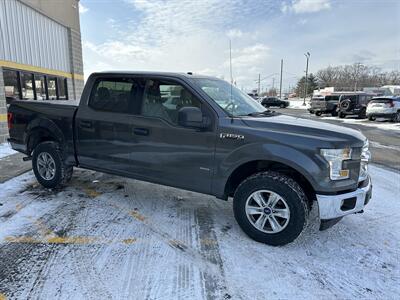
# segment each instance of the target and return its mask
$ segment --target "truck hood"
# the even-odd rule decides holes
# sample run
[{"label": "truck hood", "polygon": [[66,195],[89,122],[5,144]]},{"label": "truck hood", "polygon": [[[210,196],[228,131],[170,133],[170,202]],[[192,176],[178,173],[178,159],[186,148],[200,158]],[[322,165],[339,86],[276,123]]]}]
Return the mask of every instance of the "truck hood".
[{"label": "truck hood", "polygon": [[246,117],[241,120],[249,127],[259,130],[271,131],[296,135],[332,142],[336,144],[343,144],[350,145],[354,147],[362,147],[363,144],[366,138],[360,131],[332,124],[284,115],[276,115],[278,116],[264,117]]}]

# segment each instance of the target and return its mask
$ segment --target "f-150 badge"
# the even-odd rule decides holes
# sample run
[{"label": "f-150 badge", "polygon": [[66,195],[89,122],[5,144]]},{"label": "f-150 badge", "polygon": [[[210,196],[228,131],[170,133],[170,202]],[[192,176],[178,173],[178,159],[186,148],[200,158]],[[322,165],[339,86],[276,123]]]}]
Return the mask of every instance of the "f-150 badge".
[{"label": "f-150 badge", "polygon": [[231,133],[220,133],[220,139],[229,139],[240,140],[244,140],[244,135],[235,134]]}]

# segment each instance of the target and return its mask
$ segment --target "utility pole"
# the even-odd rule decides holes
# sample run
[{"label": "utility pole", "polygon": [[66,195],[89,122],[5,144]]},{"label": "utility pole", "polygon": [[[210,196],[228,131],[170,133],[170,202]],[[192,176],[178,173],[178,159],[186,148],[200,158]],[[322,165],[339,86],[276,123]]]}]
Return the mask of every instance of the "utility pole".
[{"label": "utility pole", "polygon": [[230,55],[230,77],[231,85],[233,84],[233,80],[232,69],[232,50],[231,43],[231,39],[229,39]]},{"label": "utility pole", "polygon": [[303,106],[307,105],[306,104],[305,100],[306,100],[307,91],[308,79],[308,70],[310,54],[308,51],[305,55],[307,60],[306,63],[306,71],[305,82],[304,97]]},{"label": "utility pole", "polygon": [[282,99],[282,80],[283,64],[283,59],[281,59],[281,65],[280,80],[280,90],[279,94],[280,94],[279,98]]},{"label": "utility pole", "polygon": [[258,94],[260,97],[261,90],[260,89],[261,77],[259,73],[258,80]]}]

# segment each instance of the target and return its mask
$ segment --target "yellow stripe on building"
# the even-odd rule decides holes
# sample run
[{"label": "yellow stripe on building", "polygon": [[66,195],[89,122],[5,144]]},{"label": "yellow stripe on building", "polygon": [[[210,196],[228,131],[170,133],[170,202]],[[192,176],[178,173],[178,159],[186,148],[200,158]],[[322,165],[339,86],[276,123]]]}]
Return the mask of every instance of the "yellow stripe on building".
[{"label": "yellow stripe on building", "polygon": [[0,60],[0,66],[8,68],[16,69],[20,70],[47,74],[51,75],[64,77],[77,79],[78,80],[84,80],[84,76],[83,74],[71,73],[60,71],[45,68],[29,65],[17,63],[9,61]]},{"label": "yellow stripe on building", "polygon": [[7,114],[0,114],[0,122],[6,122],[7,120]]}]

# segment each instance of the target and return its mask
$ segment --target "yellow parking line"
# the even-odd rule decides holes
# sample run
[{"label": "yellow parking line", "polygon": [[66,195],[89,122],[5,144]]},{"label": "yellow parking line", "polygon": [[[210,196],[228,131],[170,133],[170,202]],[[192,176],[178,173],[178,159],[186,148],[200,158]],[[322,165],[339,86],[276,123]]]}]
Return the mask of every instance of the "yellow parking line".
[{"label": "yellow parking line", "polygon": [[0,293],[0,300],[7,300],[7,298],[4,294]]},{"label": "yellow parking line", "polygon": [[144,220],[145,222],[146,217],[145,217],[136,211],[135,210],[131,211],[128,213],[136,219],[143,222]]},{"label": "yellow parking line", "polygon": [[48,237],[38,238],[27,236],[13,237],[15,236],[7,236],[4,240],[9,243],[13,243],[36,244],[68,244],[85,245],[102,244],[121,243],[126,245],[130,245],[138,241],[136,238],[128,238],[121,240],[109,240],[96,237],[84,237],[80,236],[64,237]]}]

